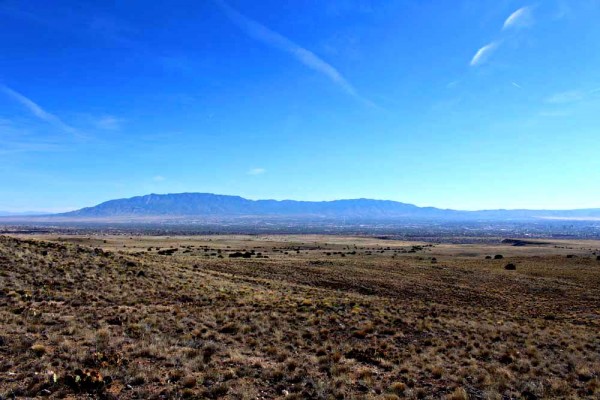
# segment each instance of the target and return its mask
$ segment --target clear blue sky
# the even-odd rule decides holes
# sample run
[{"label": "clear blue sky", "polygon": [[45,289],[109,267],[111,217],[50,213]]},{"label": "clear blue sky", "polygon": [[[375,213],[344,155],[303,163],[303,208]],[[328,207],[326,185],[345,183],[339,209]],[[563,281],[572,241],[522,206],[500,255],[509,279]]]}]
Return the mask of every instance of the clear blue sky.
[{"label": "clear blue sky", "polygon": [[314,200],[367,197],[458,209],[513,208],[600,208],[600,1],[590,0],[475,0],[383,1],[351,0],[255,1],[251,0],[150,2],[146,1],[30,1],[0,0],[0,210],[63,210],[92,205],[105,200],[151,193],[208,192],[258,198]]}]

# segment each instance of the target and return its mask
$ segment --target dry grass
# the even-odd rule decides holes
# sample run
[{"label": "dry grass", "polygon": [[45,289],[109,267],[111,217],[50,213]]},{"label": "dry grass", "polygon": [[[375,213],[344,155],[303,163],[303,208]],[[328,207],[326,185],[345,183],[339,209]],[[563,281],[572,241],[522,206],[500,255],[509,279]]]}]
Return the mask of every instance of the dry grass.
[{"label": "dry grass", "polygon": [[[599,398],[600,388],[600,263],[593,254],[600,245],[594,242],[559,242],[518,248],[506,245],[432,245],[359,238],[316,236],[228,237],[82,237],[0,238],[0,397],[105,398],[217,398],[246,399],[266,398],[367,399],[424,398],[472,399],[487,398]],[[251,253],[250,258],[229,258],[234,252]],[[507,263],[515,264],[517,270],[505,270]]]}]

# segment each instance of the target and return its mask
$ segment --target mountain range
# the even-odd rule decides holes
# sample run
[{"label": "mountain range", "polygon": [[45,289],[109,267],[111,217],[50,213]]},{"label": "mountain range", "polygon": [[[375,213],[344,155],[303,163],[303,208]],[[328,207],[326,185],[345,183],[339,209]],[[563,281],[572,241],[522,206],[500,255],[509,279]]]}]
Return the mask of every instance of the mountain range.
[{"label": "mountain range", "polygon": [[359,199],[324,201],[264,200],[251,200],[236,196],[201,193],[181,193],[179,194],[152,194],[123,199],[110,200],[97,205],[70,212],[51,215],[55,217],[71,219],[139,218],[150,217],[156,218],[187,217],[239,217],[246,216],[371,219],[420,219],[443,220],[504,220],[551,219],[600,219],[600,209],[558,210],[501,210],[463,211],[430,207],[422,207],[400,202],[385,200]]}]

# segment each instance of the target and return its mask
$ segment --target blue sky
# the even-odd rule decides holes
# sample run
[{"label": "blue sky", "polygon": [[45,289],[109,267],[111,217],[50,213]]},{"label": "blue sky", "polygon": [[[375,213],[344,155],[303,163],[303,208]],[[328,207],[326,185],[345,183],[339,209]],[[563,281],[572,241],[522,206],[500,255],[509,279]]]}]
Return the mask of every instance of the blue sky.
[{"label": "blue sky", "polygon": [[0,5],[0,210],[66,210],[95,204],[105,200],[150,193],[209,192],[257,198],[316,200],[368,197],[457,209],[600,207],[600,0],[514,1],[510,0],[402,1],[332,0],[277,1],[221,0],[160,2],[46,1],[3,0]]}]

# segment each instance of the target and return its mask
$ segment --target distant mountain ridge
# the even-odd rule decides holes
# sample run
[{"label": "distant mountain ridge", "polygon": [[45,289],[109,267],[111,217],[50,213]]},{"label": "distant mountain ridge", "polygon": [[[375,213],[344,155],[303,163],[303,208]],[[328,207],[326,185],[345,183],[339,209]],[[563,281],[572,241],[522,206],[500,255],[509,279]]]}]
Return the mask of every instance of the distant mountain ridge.
[{"label": "distant mountain ridge", "polygon": [[371,219],[437,219],[441,220],[486,219],[492,220],[546,218],[584,219],[588,218],[593,219],[600,218],[600,209],[568,210],[504,210],[462,211],[429,207],[420,207],[410,204],[387,200],[358,199],[325,201],[263,200],[251,200],[236,196],[205,193],[182,193],[178,194],[152,194],[123,199],[110,200],[95,206],[56,215],[62,217],[87,218],[136,217],[172,217],[191,216],[214,217],[257,216],[317,217]]},{"label": "distant mountain ridge", "polygon": [[134,216],[238,216],[242,215],[329,216],[356,216],[373,217],[395,215],[407,215],[418,211],[436,213],[443,210],[432,208],[423,208],[412,205],[394,201],[362,199],[313,202],[307,201],[281,200],[249,200],[238,196],[220,195],[205,193],[183,193],[179,194],[154,194],[107,201],[96,206],[61,214],[65,216],[91,217]]}]

